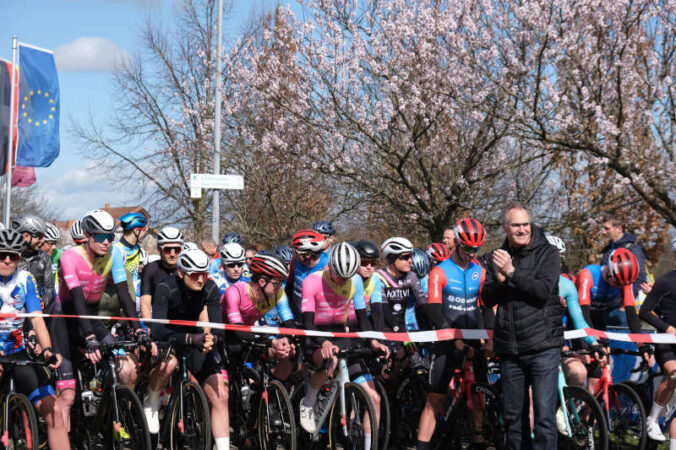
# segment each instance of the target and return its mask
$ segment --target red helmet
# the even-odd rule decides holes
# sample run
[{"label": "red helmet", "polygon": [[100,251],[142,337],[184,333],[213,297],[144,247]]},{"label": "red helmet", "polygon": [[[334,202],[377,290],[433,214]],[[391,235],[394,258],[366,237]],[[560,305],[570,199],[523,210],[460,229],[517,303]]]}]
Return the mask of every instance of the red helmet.
[{"label": "red helmet", "polygon": [[430,259],[435,262],[439,263],[446,260],[446,259],[450,258],[451,254],[450,250],[445,244],[441,243],[431,243],[427,248],[426,252]]},{"label": "red helmet", "polygon": [[310,229],[304,229],[297,232],[292,238],[292,245],[294,249],[300,252],[313,252],[317,253],[323,250],[325,246],[325,237],[317,231]]},{"label": "red helmet", "polygon": [[618,248],[611,252],[608,258],[607,266],[609,275],[616,282],[621,285],[628,285],[634,283],[637,279],[639,275],[639,264],[637,258],[628,249],[622,248]]},{"label": "red helmet", "polygon": [[256,254],[249,265],[249,267],[253,274],[262,275],[272,278],[286,278],[288,275],[288,271],[285,264],[278,258],[274,256]]},{"label": "red helmet", "polygon": [[462,219],[454,226],[454,232],[460,243],[466,246],[477,248],[482,246],[486,240],[486,232],[484,226],[478,221],[474,219]]}]

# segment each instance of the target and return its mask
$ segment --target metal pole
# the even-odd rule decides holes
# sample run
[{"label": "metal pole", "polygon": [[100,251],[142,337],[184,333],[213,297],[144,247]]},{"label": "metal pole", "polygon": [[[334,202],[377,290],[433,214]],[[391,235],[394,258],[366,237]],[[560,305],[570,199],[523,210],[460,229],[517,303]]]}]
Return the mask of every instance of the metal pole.
[{"label": "metal pole", "polygon": [[10,223],[11,191],[12,168],[13,160],[12,144],[14,139],[15,105],[15,92],[17,68],[17,53],[18,41],[17,36],[13,36],[12,41],[12,64],[11,75],[10,98],[10,109],[9,138],[7,148],[7,157],[8,165],[6,187],[6,196],[4,220],[5,226],[9,229]]},{"label": "metal pole", "polygon": [[[221,89],[222,83],[221,64],[222,42],[222,8],[223,10],[222,0],[218,0],[217,46],[216,57],[215,89],[216,91],[215,108],[214,159],[214,175],[220,174],[220,158],[221,136]],[[219,243],[219,218],[220,214],[219,195],[219,189],[213,189],[212,227],[212,238]]]}]

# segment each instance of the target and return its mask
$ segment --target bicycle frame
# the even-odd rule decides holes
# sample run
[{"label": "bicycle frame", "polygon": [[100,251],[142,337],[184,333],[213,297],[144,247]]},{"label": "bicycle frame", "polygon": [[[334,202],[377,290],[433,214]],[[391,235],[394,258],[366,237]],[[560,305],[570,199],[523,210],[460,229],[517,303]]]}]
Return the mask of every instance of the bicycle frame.
[{"label": "bicycle frame", "polygon": [[592,391],[592,396],[597,397],[602,391],[603,405],[604,411],[606,415],[606,419],[608,424],[608,431],[612,433],[612,421],[610,420],[609,391],[609,386],[612,385],[612,377],[610,367],[607,363],[602,370],[601,376]]},{"label": "bicycle frame", "polygon": [[559,364],[558,389],[558,393],[562,411],[565,419],[566,430],[568,437],[572,437],[572,429],[570,425],[570,422],[567,409],[565,407],[565,403],[564,390],[567,385],[563,368],[562,364]]}]

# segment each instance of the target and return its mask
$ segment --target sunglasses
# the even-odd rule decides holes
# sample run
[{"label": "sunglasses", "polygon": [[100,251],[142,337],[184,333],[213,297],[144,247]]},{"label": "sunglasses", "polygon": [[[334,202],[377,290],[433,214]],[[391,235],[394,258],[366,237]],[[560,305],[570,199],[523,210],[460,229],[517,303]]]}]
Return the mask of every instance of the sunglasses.
[{"label": "sunglasses", "polygon": [[410,254],[403,254],[398,256],[397,259],[403,261],[412,260],[412,254],[408,253]]},{"label": "sunglasses", "polygon": [[202,278],[206,279],[208,276],[208,272],[204,271],[206,272],[194,272],[186,274],[193,280],[196,281],[199,281],[201,277]]},{"label": "sunglasses", "polygon": [[360,265],[363,267],[369,267],[367,266],[375,267],[375,262],[374,260],[370,260],[362,259]]},{"label": "sunglasses", "polygon": [[468,246],[464,244],[461,244],[460,247],[467,253],[478,253],[481,247],[476,247]]},{"label": "sunglasses", "polygon": [[319,253],[312,252],[309,252],[305,253],[297,253],[298,257],[301,259],[306,259],[304,260],[311,259],[317,259],[321,256],[320,255]]},{"label": "sunglasses", "polygon": [[5,261],[9,256],[10,260],[10,261],[14,262],[18,261],[21,257],[22,256],[18,253],[10,252],[6,252],[2,251],[4,252],[0,252],[0,261]]},{"label": "sunglasses", "polygon": [[31,237],[37,239],[41,239],[45,237],[45,235],[41,233],[34,234],[30,233]]},{"label": "sunglasses", "polygon": [[268,281],[268,284],[271,284],[275,290],[279,290],[281,287],[283,283],[283,281],[278,279],[273,279]]},{"label": "sunglasses", "polygon": [[243,267],[244,263],[240,262],[237,262],[233,263],[227,263],[226,266],[228,268],[236,268]]},{"label": "sunglasses", "polygon": [[165,255],[169,255],[173,253],[177,255],[181,253],[182,249],[181,247],[162,247],[162,251]]},{"label": "sunglasses", "polygon": [[110,244],[114,239],[114,235],[115,234],[112,233],[108,234],[93,234],[91,237],[98,243],[103,243],[107,240]]}]

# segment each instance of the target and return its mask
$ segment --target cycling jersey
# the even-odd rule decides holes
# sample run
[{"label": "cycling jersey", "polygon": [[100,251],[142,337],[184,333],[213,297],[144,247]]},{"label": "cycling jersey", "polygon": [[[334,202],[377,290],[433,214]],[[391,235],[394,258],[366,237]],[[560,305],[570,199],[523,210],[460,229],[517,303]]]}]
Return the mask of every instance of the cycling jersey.
[{"label": "cycling jersey", "polygon": [[577,279],[578,296],[580,305],[591,305],[591,310],[605,310],[617,308],[623,304],[625,306],[634,304],[633,292],[629,295],[622,295],[621,289],[612,286],[606,282],[602,275],[602,265],[588,265],[579,272]]},{"label": "cycling jersey", "polygon": [[664,333],[669,326],[676,326],[676,270],[668,273],[657,279],[652,289],[648,294],[643,304],[640,309],[640,317],[651,325],[660,332]]},{"label": "cycling jersey", "polygon": [[[34,276],[26,270],[17,269],[17,271],[9,277],[5,278],[0,276],[0,313],[9,313],[7,314],[41,312],[41,301]],[[22,329],[25,318],[8,318],[0,321],[0,350],[6,355],[14,354],[24,349],[23,334]]]},{"label": "cycling jersey", "polygon": [[[578,293],[575,284],[569,279],[562,274],[559,280],[559,296],[566,304],[566,309],[572,323],[573,328],[576,329],[590,328],[583,315],[578,299]],[[590,345],[593,345],[597,343],[596,339],[592,336],[588,336],[583,339]],[[567,324],[569,329],[571,324]]]},{"label": "cycling jersey", "polygon": [[233,324],[238,324],[253,325],[257,321],[264,317],[268,318],[268,313],[275,311],[282,323],[293,319],[288,300],[282,288],[277,291],[275,298],[254,304],[253,297],[254,297],[251,285],[245,282],[237,282],[226,289],[225,294],[221,299],[221,307],[223,322],[227,322]]},{"label": "cycling jersey", "polygon": [[41,250],[33,253],[22,252],[22,258],[17,265],[17,270],[21,269],[29,272],[34,276],[37,288],[42,300],[44,309],[48,312],[51,311],[52,305],[55,298],[55,283],[51,260],[48,254]]},{"label": "cycling jersey", "polygon": [[[209,270],[208,268],[209,275],[213,275],[219,272],[223,272],[222,263],[220,257],[215,257],[210,261],[209,266]],[[246,278],[242,281],[250,281],[251,275],[250,269],[246,263],[244,263],[243,268],[242,274],[241,276]]]},{"label": "cycling jersey", "polygon": [[481,320],[479,316],[481,314],[480,307],[482,306],[481,293],[486,274],[485,270],[475,258],[470,261],[467,268],[463,269],[450,258],[433,267],[429,275],[429,286],[428,303],[433,304],[441,304],[444,317],[450,327],[455,328],[475,328],[479,327]]},{"label": "cycling jersey", "polygon": [[301,314],[302,292],[302,287],[304,279],[311,274],[325,269],[328,263],[328,253],[322,251],[318,262],[314,267],[310,268],[300,262],[294,257],[291,262],[287,281],[286,292],[290,299],[291,308],[295,318],[300,318]]},{"label": "cycling jersey", "polygon": [[119,241],[114,242],[111,246],[112,269],[111,271],[114,284],[126,281],[130,278],[134,282],[139,279],[140,250],[140,246],[129,244],[124,238]]},{"label": "cycling jersey", "polygon": [[157,285],[166,278],[176,272],[176,265],[172,268],[167,268],[162,264],[161,259],[150,263],[146,266],[144,268],[141,275],[141,295],[147,295],[154,296]]},{"label": "cycling jersey", "polygon": [[407,328],[406,319],[406,312],[407,308],[414,307],[425,303],[428,300],[423,292],[417,275],[412,271],[405,274],[400,278],[396,278],[386,269],[377,270],[373,277],[374,281],[374,291],[371,297],[371,308],[373,313],[375,304],[382,304],[382,318],[378,317],[374,317],[374,323],[377,323],[376,328],[384,328],[386,326],[393,331],[402,331]]},{"label": "cycling jersey", "polygon": [[354,302],[354,310],[365,310],[363,294],[363,283],[361,277],[357,274],[341,285],[333,281],[328,270],[312,273],[304,279],[302,287],[302,294],[301,313],[314,313],[314,323],[317,327],[343,325],[349,320],[355,320],[355,317],[350,318],[350,304]]},{"label": "cycling jersey", "polygon": [[96,258],[94,263],[91,262],[84,246],[78,246],[65,250],[61,258],[60,276],[61,282],[59,297],[62,303],[69,302],[72,298],[70,290],[81,286],[84,296],[86,302],[92,304],[97,303],[100,299],[105,287],[107,277],[110,273],[112,268],[112,262],[110,249],[104,256]]},{"label": "cycling jersey", "polygon": [[216,273],[210,274],[210,277],[216,284],[218,286],[221,297],[226,293],[227,288],[233,285],[238,282],[251,283],[251,278],[247,270],[247,275],[243,272],[239,279],[235,280],[228,277],[223,269],[219,269]]}]

